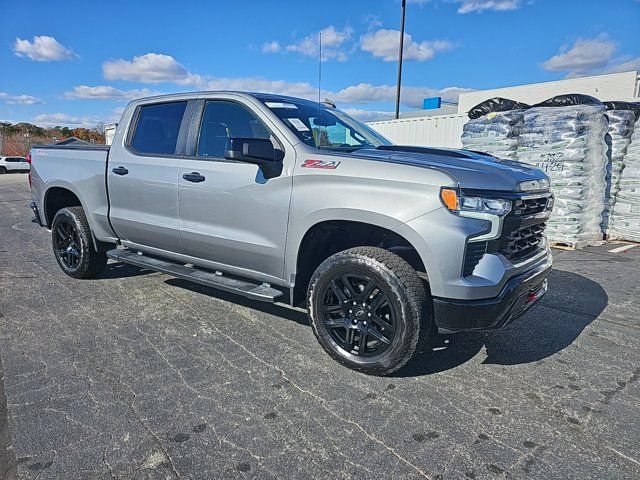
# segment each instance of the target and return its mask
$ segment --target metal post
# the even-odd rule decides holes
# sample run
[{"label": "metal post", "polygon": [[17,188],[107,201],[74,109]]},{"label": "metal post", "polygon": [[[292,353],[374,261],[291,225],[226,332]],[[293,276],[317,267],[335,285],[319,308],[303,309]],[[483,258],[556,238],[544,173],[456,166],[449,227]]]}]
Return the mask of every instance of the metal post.
[{"label": "metal post", "polygon": [[402,0],[402,4],[401,8],[402,12],[401,17],[401,29],[400,33],[399,56],[397,82],[396,105],[395,115],[395,119],[399,118],[400,101],[401,83],[402,72],[403,50],[405,23],[406,0]]}]

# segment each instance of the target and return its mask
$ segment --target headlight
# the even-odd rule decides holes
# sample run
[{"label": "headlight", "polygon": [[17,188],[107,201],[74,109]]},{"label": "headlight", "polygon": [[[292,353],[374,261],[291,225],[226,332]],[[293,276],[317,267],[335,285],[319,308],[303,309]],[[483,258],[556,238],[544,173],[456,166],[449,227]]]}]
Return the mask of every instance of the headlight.
[{"label": "headlight", "polygon": [[468,196],[459,194],[457,190],[448,188],[443,188],[440,195],[443,203],[449,210],[455,213],[466,212],[475,212],[491,214],[499,216],[505,216],[511,209],[511,202],[508,200]]}]

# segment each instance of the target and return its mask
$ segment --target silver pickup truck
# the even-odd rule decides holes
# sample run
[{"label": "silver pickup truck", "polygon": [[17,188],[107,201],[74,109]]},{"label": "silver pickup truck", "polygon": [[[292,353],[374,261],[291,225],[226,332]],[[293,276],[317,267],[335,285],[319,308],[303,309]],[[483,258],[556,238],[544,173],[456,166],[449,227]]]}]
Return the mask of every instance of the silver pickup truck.
[{"label": "silver pickup truck", "polygon": [[553,203],[547,176],[535,168],[472,151],[397,146],[332,105],[277,95],[234,92],[208,92],[162,96],[132,101],[125,110],[111,146],[35,146],[31,152],[32,207],[38,223],[52,231],[53,254],[63,272],[78,279],[99,276],[110,259],[161,272],[259,300],[307,307],[317,341],[334,359],[354,369],[371,374],[386,375],[406,364],[429,337],[439,332],[449,333],[499,328],[519,316],[545,293],[552,259],[543,231]]}]

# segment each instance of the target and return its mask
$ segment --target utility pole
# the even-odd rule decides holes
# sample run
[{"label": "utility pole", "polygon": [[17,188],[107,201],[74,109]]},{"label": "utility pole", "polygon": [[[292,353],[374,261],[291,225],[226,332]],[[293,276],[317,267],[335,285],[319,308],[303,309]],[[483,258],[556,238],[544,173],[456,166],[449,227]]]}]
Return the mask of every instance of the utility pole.
[{"label": "utility pole", "polygon": [[396,100],[395,119],[399,118],[401,83],[402,72],[403,52],[404,36],[405,26],[406,0],[402,0],[401,11],[402,9],[401,18],[401,26],[399,48],[399,60],[398,64],[397,87]]}]

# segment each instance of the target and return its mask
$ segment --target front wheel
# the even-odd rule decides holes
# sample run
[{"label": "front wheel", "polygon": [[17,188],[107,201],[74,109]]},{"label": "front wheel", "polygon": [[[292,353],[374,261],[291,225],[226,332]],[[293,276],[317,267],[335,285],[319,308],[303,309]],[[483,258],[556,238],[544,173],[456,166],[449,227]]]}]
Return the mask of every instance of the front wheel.
[{"label": "front wheel", "polygon": [[7,171],[6,167],[2,166],[0,166],[0,174],[6,174],[7,172]]},{"label": "front wheel", "polygon": [[84,279],[95,278],[106,268],[107,258],[105,252],[97,252],[93,247],[90,227],[82,207],[69,207],[61,209],[57,212],[52,223],[52,244],[55,257],[62,271],[73,278]]},{"label": "front wheel", "polygon": [[375,247],[356,247],[336,254],[325,260],[313,274],[308,291],[308,306],[314,332],[321,346],[337,361],[355,370],[374,375],[387,375],[399,369],[412,358],[419,345],[423,345],[430,330],[431,315],[428,306],[428,297],[422,281],[413,268],[404,260],[391,252]]}]

